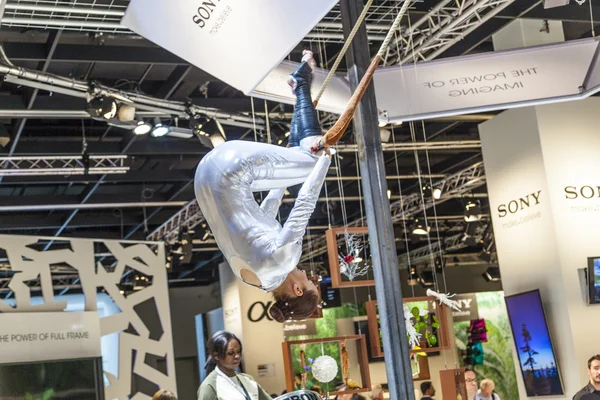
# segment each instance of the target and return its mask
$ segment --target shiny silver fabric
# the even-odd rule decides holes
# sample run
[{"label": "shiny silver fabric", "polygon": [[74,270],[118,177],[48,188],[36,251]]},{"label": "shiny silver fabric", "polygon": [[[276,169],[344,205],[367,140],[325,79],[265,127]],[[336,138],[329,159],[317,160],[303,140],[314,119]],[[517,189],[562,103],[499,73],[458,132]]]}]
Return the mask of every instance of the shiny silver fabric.
[{"label": "shiny silver fabric", "polygon": [[[236,275],[241,279],[240,270],[246,268],[253,272],[261,281],[263,290],[271,291],[281,285],[287,276],[298,264],[301,254],[303,236],[310,217],[314,209],[330,163],[329,156],[315,156],[308,150],[315,137],[303,139],[300,147],[286,148],[268,144],[243,141],[231,141],[220,145],[203,158],[197,169],[195,179],[195,190],[197,201],[218,245]],[[279,206],[286,188],[301,183],[303,184],[291,213],[282,227],[276,219]],[[254,191],[271,191],[259,207],[253,196]]]}]

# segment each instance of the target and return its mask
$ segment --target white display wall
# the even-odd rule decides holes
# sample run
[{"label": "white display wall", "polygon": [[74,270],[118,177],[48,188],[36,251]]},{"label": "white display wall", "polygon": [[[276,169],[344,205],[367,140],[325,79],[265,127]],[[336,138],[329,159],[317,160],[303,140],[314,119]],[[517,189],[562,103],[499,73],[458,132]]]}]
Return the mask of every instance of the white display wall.
[{"label": "white display wall", "polygon": [[[161,243],[23,236],[0,235],[0,248],[6,251],[11,270],[15,272],[9,284],[15,298],[0,300],[0,313],[56,312],[73,311],[73,307],[67,300],[68,296],[54,296],[54,289],[52,285],[51,266],[67,264],[73,267],[79,274],[84,306],[76,311],[98,311],[98,304],[109,304],[110,312],[99,312],[103,356],[112,354],[108,346],[118,345],[118,359],[104,364],[105,394],[106,400],[146,400],[152,397],[142,393],[130,393],[136,375],[160,387],[176,392],[173,348],[164,247]],[[140,273],[150,278],[151,284],[143,289],[130,293],[122,292],[118,285],[125,273],[130,274]],[[146,305],[153,301],[161,325],[158,335],[156,327],[149,326],[139,315],[141,305]],[[117,261],[114,269],[95,261],[94,245],[100,243]],[[52,247],[47,251],[38,251],[31,248],[36,242],[49,240],[69,245],[55,251]],[[147,364],[148,357],[163,359],[166,365],[166,374]],[[41,283],[41,297],[33,297],[27,282],[39,278]],[[97,294],[101,288],[107,294]]]},{"label": "white display wall", "polygon": [[[580,101],[509,110],[480,125],[480,130],[491,212],[504,291],[508,295],[540,288],[565,390],[564,398],[571,398],[586,382],[587,359],[598,352],[594,336],[587,333],[597,325],[598,307],[587,305],[586,286],[582,274],[587,265],[587,258],[600,256],[600,196],[597,189],[600,184],[600,136],[597,131],[600,121],[600,98],[592,98]],[[526,397],[521,376],[519,376],[520,398]],[[583,187],[585,196],[580,195]]]}]

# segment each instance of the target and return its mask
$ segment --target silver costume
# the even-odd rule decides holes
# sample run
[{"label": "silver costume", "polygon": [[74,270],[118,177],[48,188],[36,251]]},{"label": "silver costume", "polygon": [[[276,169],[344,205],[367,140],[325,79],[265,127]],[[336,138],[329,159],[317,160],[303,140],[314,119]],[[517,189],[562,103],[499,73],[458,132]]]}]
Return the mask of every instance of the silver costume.
[{"label": "silver costume", "polygon": [[[316,156],[310,153],[310,142],[315,140],[314,136],[303,139],[299,147],[286,148],[268,144],[243,141],[233,141],[227,142],[214,149],[201,160],[195,175],[195,193],[203,215],[211,229],[218,245],[237,277],[241,279],[241,268],[248,268],[261,280],[263,290],[270,291],[280,286],[289,274],[297,265],[301,256],[303,235],[316,204],[330,164],[329,156]],[[303,184],[288,219],[282,226],[276,219],[280,203],[286,188],[301,183]],[[260,206],[255,201],[253,192],[271,190]]]}]

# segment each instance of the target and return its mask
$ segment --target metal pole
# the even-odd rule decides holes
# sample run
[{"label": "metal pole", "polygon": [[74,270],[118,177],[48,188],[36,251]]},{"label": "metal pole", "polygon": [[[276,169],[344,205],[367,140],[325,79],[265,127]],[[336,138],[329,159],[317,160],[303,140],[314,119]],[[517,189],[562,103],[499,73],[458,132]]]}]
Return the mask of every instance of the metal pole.
[{"label": "metal pole", "polygon": [[[370,86],[361,101],[354,118],[355,135],[358,146],[363,191],[372,257],[382,334],[386,368],[390,398],[400,400],[414,400],[414,395],[409,348],[405,326],[401,288],[389,201],[387,197],[387,186],[381,139],[379,133],[377,109],[373,85]],[[354,90],[370,63],[370,51],[364,24],[359,30],[346,56],[349,73],[350,83]],[[342,21],[345,35],[349,34],[364,6],[362,0],[341,0]]]}]

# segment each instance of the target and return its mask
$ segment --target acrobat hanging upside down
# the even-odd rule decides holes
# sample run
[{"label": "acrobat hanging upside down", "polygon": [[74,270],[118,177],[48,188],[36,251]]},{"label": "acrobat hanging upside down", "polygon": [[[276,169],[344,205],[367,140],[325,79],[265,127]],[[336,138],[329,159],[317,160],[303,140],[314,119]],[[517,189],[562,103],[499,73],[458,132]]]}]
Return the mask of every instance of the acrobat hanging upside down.
[{"label": "acrobat hanging upside down", "polygon": [[[302,239],[316,204],[329,167],[332,150],[329,146],[337,142],[348,126],[358,102],[370,80],[361,83],[353,97],[354,107],[347,109],[333,129],[323,136],[311,95],[312,70],[316,64],[310,51],[304,51],[303,61],[288,81],[297,98],[290,130],[289,148],[262,143],[243,141],[233,141],[227,142],[214,149],[201,160],[195,175],[195,193],[203,215],[210,227],[218,245],[237,277],[246,283],[273,294],[275,301],[269,311],[272,318],[279,322],[294,319],[304,319],[312,314],[318,306],[319,296],[316,288],[303,271],[297,268],[302,252]],[[298,184],[302,184],[294,206],[283,226],[275,219],[286,188]],[[253,192],[270,190],[260,206],[255,200]]]}]

